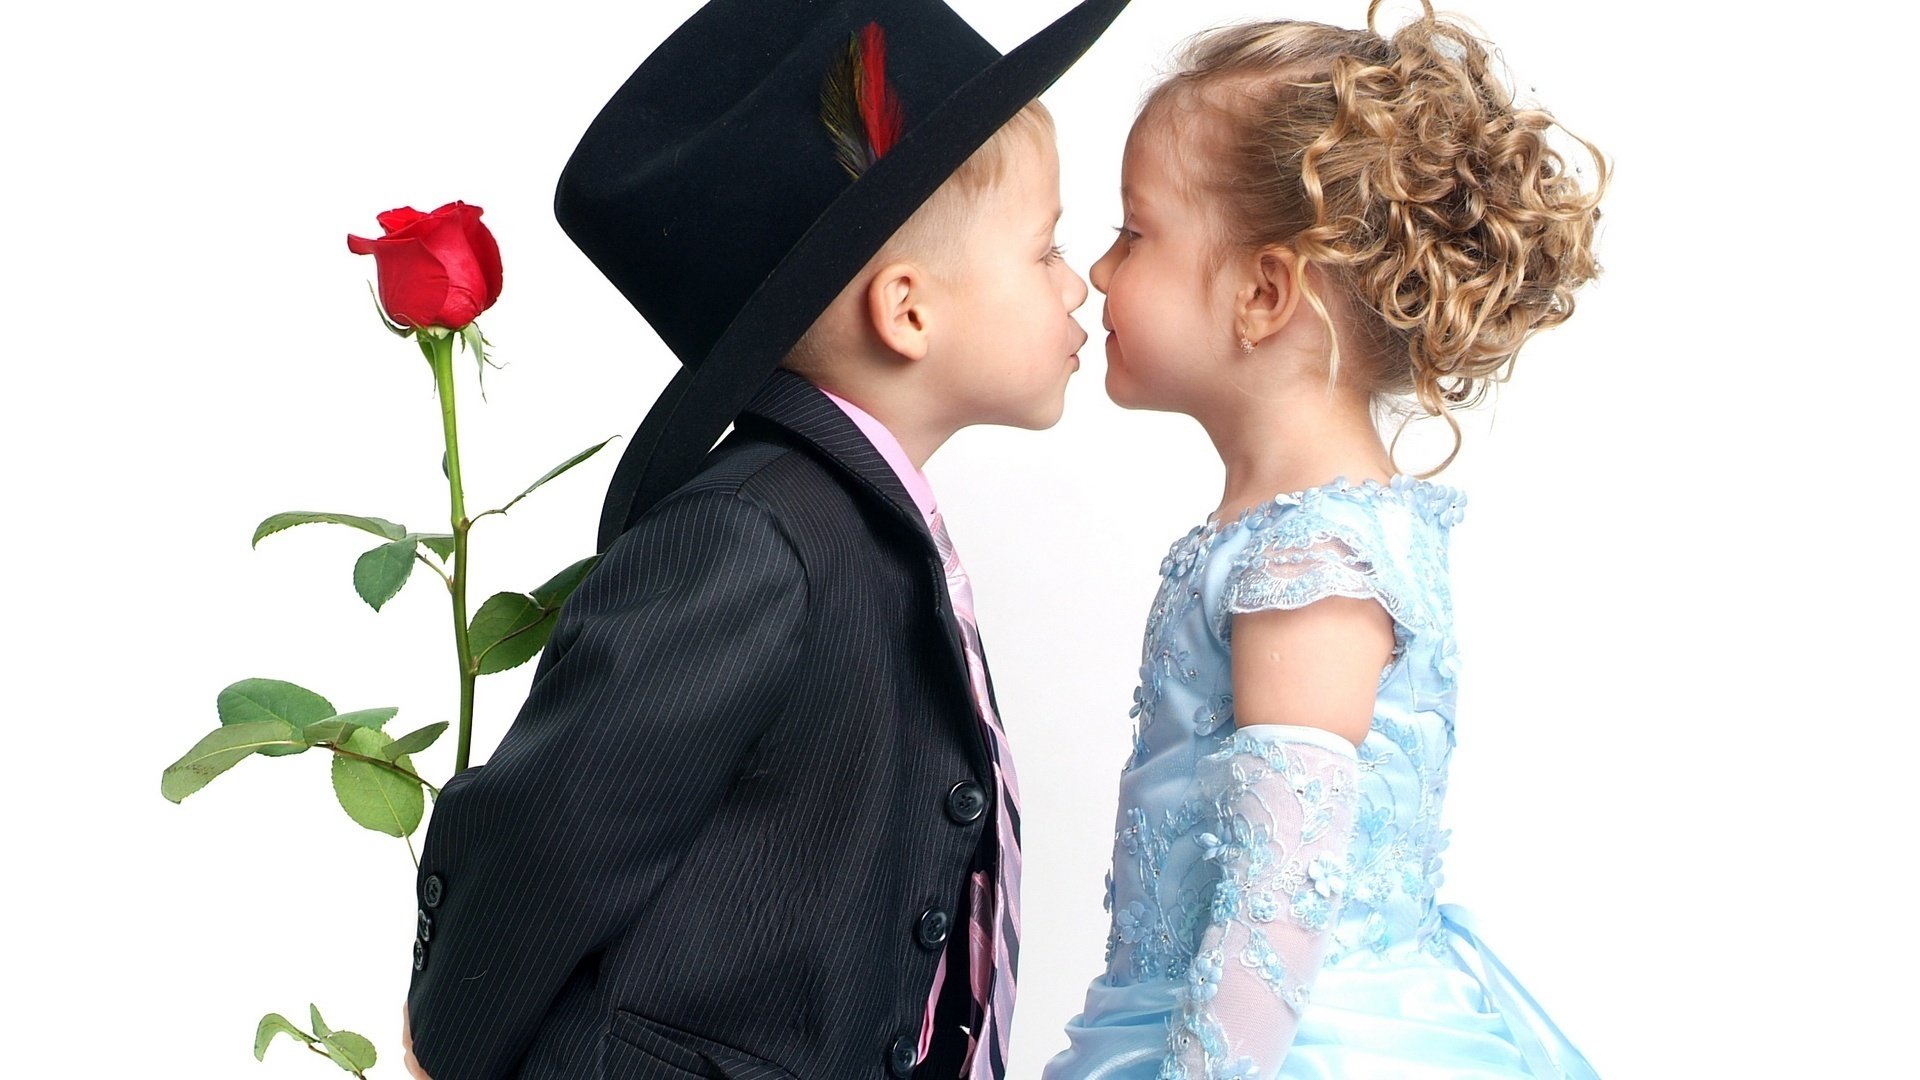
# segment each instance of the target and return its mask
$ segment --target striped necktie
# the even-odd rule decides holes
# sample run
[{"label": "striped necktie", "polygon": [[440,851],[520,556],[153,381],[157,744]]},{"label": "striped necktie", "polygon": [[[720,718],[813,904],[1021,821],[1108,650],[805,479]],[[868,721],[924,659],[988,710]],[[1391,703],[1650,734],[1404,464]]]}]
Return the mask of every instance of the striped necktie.
[{"label": "striped necktie", "polygon": [[984,723],[998,791],[995,820],[998,854],[992,888],[986,889],[976,882],[970,929],[974,1014],[966,1069],[962,1073],[969,1080],[1004,1080],[1015,994],[1015,974],[1019,949],[1019,890],[1020,872],[1018,784],[1005,734],[992,707],[969,581],[937,508],[929,515],[928,524],[942,562],[961,632],[976,708]]}]

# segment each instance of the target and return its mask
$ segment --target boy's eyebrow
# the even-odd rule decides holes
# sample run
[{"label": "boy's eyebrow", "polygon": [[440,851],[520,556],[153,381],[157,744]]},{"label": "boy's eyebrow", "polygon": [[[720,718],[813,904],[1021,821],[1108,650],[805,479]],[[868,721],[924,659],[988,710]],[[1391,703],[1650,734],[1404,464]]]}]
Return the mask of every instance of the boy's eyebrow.
[{"label": "boy's eyebrow", "polygon": [[1045,235],[1052,232],[1063,215],[1063,207],[1057,207],[1052,216],[1043,226],[1036,230],[1036,235]]}]

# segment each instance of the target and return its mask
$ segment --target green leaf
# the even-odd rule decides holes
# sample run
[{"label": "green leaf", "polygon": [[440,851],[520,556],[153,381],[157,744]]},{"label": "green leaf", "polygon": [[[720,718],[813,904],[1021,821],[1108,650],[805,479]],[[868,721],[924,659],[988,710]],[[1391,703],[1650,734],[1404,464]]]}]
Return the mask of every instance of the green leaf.
[{"label": "green leaf", "polygon": [[487,349],[491,347],[491,343],[485,339],[476,319],[458,331],[460,341],[473,352],[476,360],[476,368],[479,387],[483,400],[487,400],[484,381],[486,367],[500,368],[487,356]]},{"label": "green leaf", "polygon": [[488,366],[499,367],[489,361],[485,353],[485,347],[490,344],[484,338],[475,320],[456,331],[456,339],[475,354],[478,383],[483,400],[486,400],[485,382],[485,371]]},{"label": "green leaf", "polygon": [[[284,720],[300,733],[309,723],[334,717],[336,710],[325,698],[296,684],[280,680],[254,678],[237,681],[220,691],[216,704],[221,723],[227,725],[271,719]],[[260,752],[271,756],[279,756],[303,752],[307,747],[302,739],[300,745],[268,747]]]},{"label": "green leaf", "polygon": [[[424,796],[421,784],[380,766],[335,754],[332,766],[332,779],[337,799],[350,817],[363,827],[397,837],[409,836],[417,828],[424,813]],[[379,758],[393,740],[382,732],[362,728],[351,733],[342,748],[367,756]],[[403,755],[394,762],[412,772],[411,761]]]},{"label": "green leaf", "polygon": [[324,743],[343,744],[359,726],[355,724],[334,718],[307,725],[302,734],[303,739],[309,746]]},{"label": "green leaf", "polygon": [[498,364],[493,364],[487,354],[487,349],[492,343],[486,339],[476,320],[461,329],[460,333],[463,344],[473,352],[477,361],[481,366],[479,378],[484,379],[484,366],[499,368]]},{"label": "green leaf", "polygon": [[333,523],[351,526],[390,540],[397,540],[407,534],[404,527],[381,518],[324,512],[290,511],[275,514],[262,521],[253,535],[252,545],[257,547],[259,540],[269,535],[298,525],[310,523]]},{"label": "green leaf", "polygon": [[310,1044],[316,1041],[295,1026],[281,1014],[269,1013],[262,1018],[258,1025],[254,1047],[255,1060],[264,1060],[264,1053],[276,1034],[284,1033]]},{"label": "green leaf", "polygon": [[421,751],[432,745],[449,726],[449,722],[441,721],[421,728],[402,736],[381,752],[383,756],[391,760],[396,757]]},{"label": "green leaf", "polygon": [[410,534],[414,539],[437,555],[444,561],[451,559],[454,552],[455,538],[450,534]]},{"label": "green leaf", "polygon": [[381,707],[341,713],[335,718],[366,728],[377,730],[383,730],[385,723],[397,715],[398,707]]},{"label": "green leaf", "polygon": [[374,1066],[377,1056],[373,1044],[363,1036],[349,1031],[336,1031],[322,1038],[319,1042],[329,1057],[348,1072],[363,1073]]},{"label": "green leaf", "polygon": [[409,578],[414,562],[415,542],[409,539],[402,538],[367,551],[356,561],[353,574],[354,585],[359,595],[377,611],[400,590]]},{"label": "green leaf", "polygon": [[498,512],[503,513],[545,483],[551,480],[591,457],[611,441],[612,437],[601,442],[578,453],[551,469],[504,506]]},{"label": "green leaf", "polygon": [[530,594],[543,609],[557,610],[580,583],[600,557],[594,554],[572,564],[541,585],[532,590]]},{"label": "green leaf", "polygon": [[507,670],[527,661],[543,647],[550,633],[554,615],[525,593],[501,592],[489,597],[474,616],[469,629],[469,645],[472,655],[478,659],[478,674],[487,674]]},{"label": "green leaf", "polygon": [[175,804],[205,786],[220,774],[263,747],[296,744],[298,736],[296,729],[284,720],[270,719],[222,726],[201,739],[192,749],[163,771],[162,795]]},{"label": "green leaf", "polygon": [[347,712],[306,726],[303,732],[303,739],[310,744],[329,742],[339,745],[350,736],[352,731],[361,728],[382,729],[385,723],[397,714],[397,707],[384,707]]},{"label": "green leaf", "polygon": [[310,1003],[310,1017],[314,1035],[322,1039],[332,1033],[325,1024],[316,1004]]},{"label": "green leaf", "polygon": [[561,606],[598,560],[597,554],[575,562],[538,587],[530,594],[503,592],[489,597],[473,618],[469,632],[469,646],[473,655],[478,658],[478,674],[488,674],[511,669],[537,655],[547,642]]}]

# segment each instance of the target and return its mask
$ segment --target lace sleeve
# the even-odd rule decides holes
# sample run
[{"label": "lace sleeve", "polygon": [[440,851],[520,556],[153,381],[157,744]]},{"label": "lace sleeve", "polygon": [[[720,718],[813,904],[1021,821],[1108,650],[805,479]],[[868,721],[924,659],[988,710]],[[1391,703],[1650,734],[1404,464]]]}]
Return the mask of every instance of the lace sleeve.
[{"label": "lace sleeve", "polygon": [[1222,641],[1230,641],[1233,615],[1257,611],[1302,608],[1330,595],[1378,601],[1395,621],[1396,640],[1419,619],[1412,606],[1413,592],[1403,583],[1398,562],[1384,556],[1389,546],[1378,511],[1322,499],[1313,505],[1295,508],[1263,525],[1235,558],[1226,578],[1213,629]]},{"label": "lace sleeve", "polygon": [[1343,521],[1302,508],[1288,513],[1261,529],[1235,561],[1226,583],[1225,607],[1229,613],[1302,607],[1326,596],[1337,595],[1365,599],[1377,596],[1379,589],[1374,555],[1377,539],[1370,535],[1376,522],[1365,520]]},{"label": "lace sleeve", "polygon": [[1322,729],[1292,725],[1251,725],[1236,731],[1228,745],[1201,760],[1202,780],[1217,830],[1198,837],[1206,857],[1220,867],[1209,919],[1192,961],[1173,1020],[1160,1080],[1255,1080],[1273,1076],[1288,1053],[1342,901],[1354,818],[1356,754],[1350,742]]}]

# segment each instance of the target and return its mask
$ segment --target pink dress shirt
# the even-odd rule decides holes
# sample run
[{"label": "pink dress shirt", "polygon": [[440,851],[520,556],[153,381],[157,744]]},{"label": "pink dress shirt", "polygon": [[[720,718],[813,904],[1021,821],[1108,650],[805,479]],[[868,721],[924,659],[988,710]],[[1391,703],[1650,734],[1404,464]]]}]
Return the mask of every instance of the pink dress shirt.
[{"label": "pink dress shirt", "polygon": [[[930,485],[922,471],[914,465],[897,439],[883,423],[850,401],[822,388],[822,392],[841,408],[868,439],[897,476],[932,531],[937,508]],[[973,940],[969,953],[972,963],[972,983],[977,1001],[992,981],[993,950],[989,941]],[[930,1046],[934,1025],[934,1012],[946,975],[947,958],[943,949],[935,974],[925,1013],[917,1057],[924,1059]],[[971,886],[976,910],[993,911],[992,881],[985,872],[975,872]],[[970,671],[977,711],[985,717],[992,709],[987,699],[983,672]],[[969,589],[966,596],[953,595],[956,619],[973,619]]]}]

